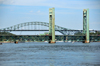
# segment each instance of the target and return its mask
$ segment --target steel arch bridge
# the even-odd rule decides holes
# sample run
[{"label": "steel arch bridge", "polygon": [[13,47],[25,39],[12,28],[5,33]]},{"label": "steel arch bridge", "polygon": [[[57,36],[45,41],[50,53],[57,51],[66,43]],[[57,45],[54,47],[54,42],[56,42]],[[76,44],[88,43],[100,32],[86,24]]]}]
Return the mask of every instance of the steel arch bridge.
[{"label": "steel arch bridge", "polygon": [[[12,26],[6,28],[0,29],[2,31],[11,31],[9,32],[14,31],[49,31],[49,29],[43,29],[45,30],[41,29],[35,29],[38,27],[35,25],[42,26],[49,27],[49,23],[43,22],[24,22],[26,23],[22,23]],[[56,25],[55,26],[55,31],[57,31],[64,35],[66,35],[74,33],[81,32],[82,34],[82,30],[77,30],[69,29]],[[19,29],[26,26],[30,27],[28,26],[33,26],[34,24],[34,30],[33,28],[25,29],[27,28],[21,29]]]},{"label": "steel arch bridge", "polygon": [[[42,26],[49,27],[49,24],[50,23],[42,22],[25,22],[27,23],[22,23],[12,26],[6,28],[0,29],[1,33],[0,38],[3,40],[5,38],[9,40],[8,38],[14,37],[12,38],[15,40],[16,40],[24,37],[25,40],[25,36],[26,37],[31,38],[38,41],[38,39],[41,39],[41,41],[44,37],[47,41],[48,40],[48,36],[44,35],[43,36],[35,35],[3,35],[2,32],[6,32],[17,31],[49,31],[49,28],[47,29],[42,29],[44,28],[38,29],[36,28]],[[76,41],[80,40],[78,41],[83,41],[85,36],[86,35],[75,35],[77,34],[73,35],[71,34],[74,33],[79,33],[77,32],[83,33],[83,30],[77,30],[69,29],[55,25],[55,31],[57,31],[61,33],[62,34],[64,35],[59,36],[61,35],[56,35],[56,39],[59,40],[63,40],[61,39],[66,40],[66,37],[69,38],[67,40],[76,40],[74,41],[78,40]],[[100,36],[92,36],[91,34],[90,39],[90,41],[100,41]],[[94,32],[99,30],[92,30],[89,32]],[[25,29],[20,29],[24,27],[27,26]],[[35,28],[33,30],[32,26],[33,27]],[[30,27],[32,28],[28,28],[29,27]],[[36,26],[37,25],[39,26]],[[33,38],[34,37],[36,38]]]}]

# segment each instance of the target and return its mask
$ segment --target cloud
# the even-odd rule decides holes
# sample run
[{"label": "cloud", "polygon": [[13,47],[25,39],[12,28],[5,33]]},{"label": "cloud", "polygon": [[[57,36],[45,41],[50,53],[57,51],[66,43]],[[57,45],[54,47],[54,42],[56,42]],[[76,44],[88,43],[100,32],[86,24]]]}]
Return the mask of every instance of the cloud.
[{"label": "cloud", "polygon": [[31,9],[30,13],[34,12],[32,11]]},{"label": "cloud", "polygon": [[87,0],[83,1],[79,1],[75,0],[77,1],[73,0],[68,1],[70,0],[58,0],[60,1],[56,0],[0,0],[0,4],[4,4],[13,5],[19,5],[32,6],[45,6],[52,7],[65,8],[78,9],[82,9],[86,8],[93,9],[100,9],[100,1],[95,0],[93,1],[88,1],[90,0],[86,1]]},{"label": "cloud", "polygon": [[38,10],[37,13],[40,13],[40,10]]},{"label": "cloud", "polygon": [[11,5],[15,2],[12,0],[0,0],[0,4],[11,4]]},{"label": "cloud", "polygon": [[47,0],[0,0],[0,4],[4,4],[13,5],[38,5],[36,4],[41,3]]},{"label": "cloud", "polygon": [[38,10],[36,11],[32,11],[32,10],[28,12],[19,13],[25,15],[46,15],[49,14],[43,11]]}]

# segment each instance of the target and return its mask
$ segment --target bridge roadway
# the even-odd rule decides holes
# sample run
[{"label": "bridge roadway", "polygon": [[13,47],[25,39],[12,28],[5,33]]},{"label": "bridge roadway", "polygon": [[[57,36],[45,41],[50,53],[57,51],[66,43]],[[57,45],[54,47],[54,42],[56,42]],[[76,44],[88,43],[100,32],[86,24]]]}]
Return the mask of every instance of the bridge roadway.
[{"label": "bridge roadway", "polygon": [[[20,39],[24,40],[28,40],[35,41],[33,40],[38,41],[48,41],[49,39],[49,35],[1,35],[0,38],[2,38],[8,40],[9,40],[9,38],[13,40],[20,40]],[[80,35],[82,36],[78,35],[55,35],[55,39],[59,41],[80,41],[80,42],[84,41],[85,35]],[[96,41],[100,41],[100,36],[96,35],[98,36],[95,36],[91,35],[90,37],[90,41],[95,42]]]},{"label": "bridge roadway", "polygon": [[[24,29],[26,30],[20,29],[22,30],[18,29],[19,30],[0,30],[1,31],[50,31],[46,29],[42,29],[40,30],[38,29],[36,30],[37,29],[33,30],[28,29],[30,30]],[[82,32],[84,30],[54,30],[57,31],[78,31]],[[99,31],[100,31],[100,30],[88,30],[91,31],[96,31],[94,32]]]},{"label": "bridge roadway", "polygon": [[[37,29],[39,30],[0,30],[1,31],[50,31],[45,29],[43,30],[41,30]],[[54,30],[57,31],[81,31],[82,32],[84,30]]]}]

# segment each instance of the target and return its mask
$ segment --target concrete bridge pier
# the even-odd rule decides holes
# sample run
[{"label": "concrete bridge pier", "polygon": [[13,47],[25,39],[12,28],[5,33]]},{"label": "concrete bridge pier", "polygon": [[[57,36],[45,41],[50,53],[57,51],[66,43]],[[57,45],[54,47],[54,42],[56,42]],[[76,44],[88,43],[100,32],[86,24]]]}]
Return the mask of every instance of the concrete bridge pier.
[{"label": "concrete bridge pier", "polygon": [[89,33],[89,9],[84,9],[83,12],[83,34],[85,35],[83,43],[89,43],[90,42]]},{"label": "concrete bridge pier", "polygon": [[55,8],[49,8],[49,43],[55,43],[56,42],[55,39]]}]

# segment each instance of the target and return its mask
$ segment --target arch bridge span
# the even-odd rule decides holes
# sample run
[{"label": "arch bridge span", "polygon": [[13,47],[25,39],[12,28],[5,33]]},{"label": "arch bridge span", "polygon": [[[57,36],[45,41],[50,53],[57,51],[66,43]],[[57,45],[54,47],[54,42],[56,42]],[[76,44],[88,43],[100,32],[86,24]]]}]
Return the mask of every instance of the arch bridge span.
[{"label": "arch bridge span", "polygon": [[[44,22],[24,22],[26,23],[22,23],[12,26],[6,28],[0,29],[2,31],[11,31],[9,32],[14,31],[49,31],[49,28],[47,29],[39,28],[41,29],[35,29],[38,27],[42,26],[49,27],[49,24],[50,23]],[[57,31],[64,35],[72,34],[80,32],[78,33],[80,33],[84,32],[81,30],[77,30],[65,28],[57,25],[55,25],[55,31]],[[21,28],[25,27],[28,26],[27,28],[21,29]],[[31,28],[27,29],[30,25],[31,27]],[[33,30],[32,25],[34,28]],[[39,26],[36,26],[37,25]]]}]

